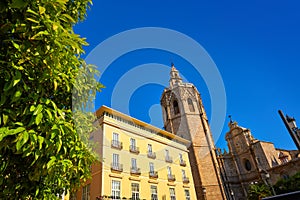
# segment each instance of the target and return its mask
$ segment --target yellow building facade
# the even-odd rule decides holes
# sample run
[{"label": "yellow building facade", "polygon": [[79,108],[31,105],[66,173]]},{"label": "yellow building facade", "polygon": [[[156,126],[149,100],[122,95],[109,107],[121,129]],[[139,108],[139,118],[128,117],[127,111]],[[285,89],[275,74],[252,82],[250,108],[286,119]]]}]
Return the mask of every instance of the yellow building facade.
[{"label": "yellow building facade", "polygon": [[71,195],[70,199],[92,200],[103,199],[124,199],[167,200],[191,200],[196,199],[196,195],[190,165],[187,148],[190,144],[190,142],[169,132],[165,131],[105,106],[102,106],[96,113],[98,119],[99,127],[91,136],[96,143],[97,149],[101,162],[92,166],[92,179],[87,182],[85,186],[79,189],[76,194]]}]

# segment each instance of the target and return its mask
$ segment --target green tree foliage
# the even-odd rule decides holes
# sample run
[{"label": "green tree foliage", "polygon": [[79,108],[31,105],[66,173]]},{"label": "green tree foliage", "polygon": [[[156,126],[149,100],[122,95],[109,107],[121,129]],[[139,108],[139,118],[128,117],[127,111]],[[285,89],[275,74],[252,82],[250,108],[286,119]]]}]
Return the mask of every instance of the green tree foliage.
[{"label": "green tree foliage", "polygon": [[251,184],[248,189],[248,200],[260,200],[265,197],[271,196],[272,194],[270,189],[266,184],[262,183],[257,183],[259,184]]},{"label": "green tree foliage", "polygon": [[73,25],[85,18],[87,8],[91,5],[91,0],[0,0],[0,89],[1,93],[0,106],[0,199],[56,199],[58,194],[79,186],[80,182],[90,177],[90,165],[97,159],[86,142],[88,137],[85,133],[90,133],[94,129],[89,121],[94,120],[94,115],[85,111],[88,104],[95,96],[96,91],[100,91],[102,85],[95,80],[94,75],[98,71],[93,67],[85,64],[80,57],[83,52],[82,45],[88,45],[83,38],[73,32]]},{"label": "green tree foliage", "polygon": [[300,189],[300,172],[299,172],[294,175],[286,179],[280,179],[274,186],[276,193],[277,194],[281,194],[290,192],[299,191]]}]

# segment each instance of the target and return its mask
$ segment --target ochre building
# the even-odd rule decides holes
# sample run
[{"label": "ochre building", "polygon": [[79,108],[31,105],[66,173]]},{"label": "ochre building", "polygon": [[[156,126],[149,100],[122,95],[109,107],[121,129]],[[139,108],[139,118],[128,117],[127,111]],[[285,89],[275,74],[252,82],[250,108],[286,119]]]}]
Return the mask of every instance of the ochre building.
[{"label": "ochre building", "polygon": [[98,122],[100,126],[97,131],[92,134],[94,141],[97,141],[97,151],[102,161],[100,164],[92,166],[92,179],[87,182],[84,187],[80,188],[76,194],[71,194],[70,199],[90,200],[105,199],[123,199],[170,200],[181,199],[192,200],[196,198],[187,147],[190,142],[171,133],[157,128],[151,125],[114,110],[103,105],[96,113],[98,118]]}]

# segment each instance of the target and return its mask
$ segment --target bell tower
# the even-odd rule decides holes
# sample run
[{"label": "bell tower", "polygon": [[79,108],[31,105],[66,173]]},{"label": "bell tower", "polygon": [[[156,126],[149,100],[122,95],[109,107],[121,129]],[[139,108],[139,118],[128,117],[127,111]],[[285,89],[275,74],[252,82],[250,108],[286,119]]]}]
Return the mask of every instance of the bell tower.
[{"label": "bell tower", "polygon": [[190,83],[184,83],[178,71],[172,62],[169,84],[169,87],[164,89],[161,99],[161,104],[163,112],[164,128],[168,131],[188,140],[191,141],[190,146],[188,146],[190,163],[192,171],[197,197],[198,200],[212,200],[225,199],[222,183],[218,169],[215,151],[215,145],[210,130],[205,110],[199,93],[196,87]]}]

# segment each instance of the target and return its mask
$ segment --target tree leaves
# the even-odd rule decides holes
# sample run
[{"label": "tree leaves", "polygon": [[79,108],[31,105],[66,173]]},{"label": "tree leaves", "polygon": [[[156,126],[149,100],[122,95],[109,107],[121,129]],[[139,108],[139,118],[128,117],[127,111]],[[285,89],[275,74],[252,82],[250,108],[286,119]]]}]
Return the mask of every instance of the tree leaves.
[{"label": "tree leaves", "polygon": [[39,125],[42,120],[43,116],[43,113],[39,113],[35,119],[35,124],[38,125]]},{"label": "tree leaves", "polygon": [[27,4],[28,3],[23,0],[12,0],[12,3],[10,5],[11,8],[18,8],[16,9],[24,8]]},{"label": "tree leaves", "polygon": [[[91,0],[79,0],[69,1],[65,0],[45,1],[12,0],[1,2],[0,10],[1,37],[0,54],[0,89],[1,93],[0,104],[0,192],[0,199],[56,199],[58,194],[62,194],[64,190],[68,190],[79,186],[81,182],[90,177],[90,166],[95,160],[95,156],[88,145],[84,143],[88,137],[87,133],[94,129],[92,123],[95,117],[92,113],[86,112],[86,106],[90,103],[102,86],[94,77],[97,72],[96,68],[90,65],[86,65],[80,57],[83,52],[82,45],[87,45],[86,40],[73,32],[73,25],[83,18]],[[73,90],[79,98],[72,104],[74,99],[72,95]],[[87,80],[80,81],[75,85],[77,79],[83,77]],[[75,120],[73,115],[77,116],[81,120]],[[72,108],[76,108],[76,114],[72,112]]]},{"label": "tree leaves", "polygon": [[19,134],[18,134],[16,146],[16,150],[19,151],[20,151],[21,147],[28,141],[29,137],[29,136],[27,131],[23,131]]}]

